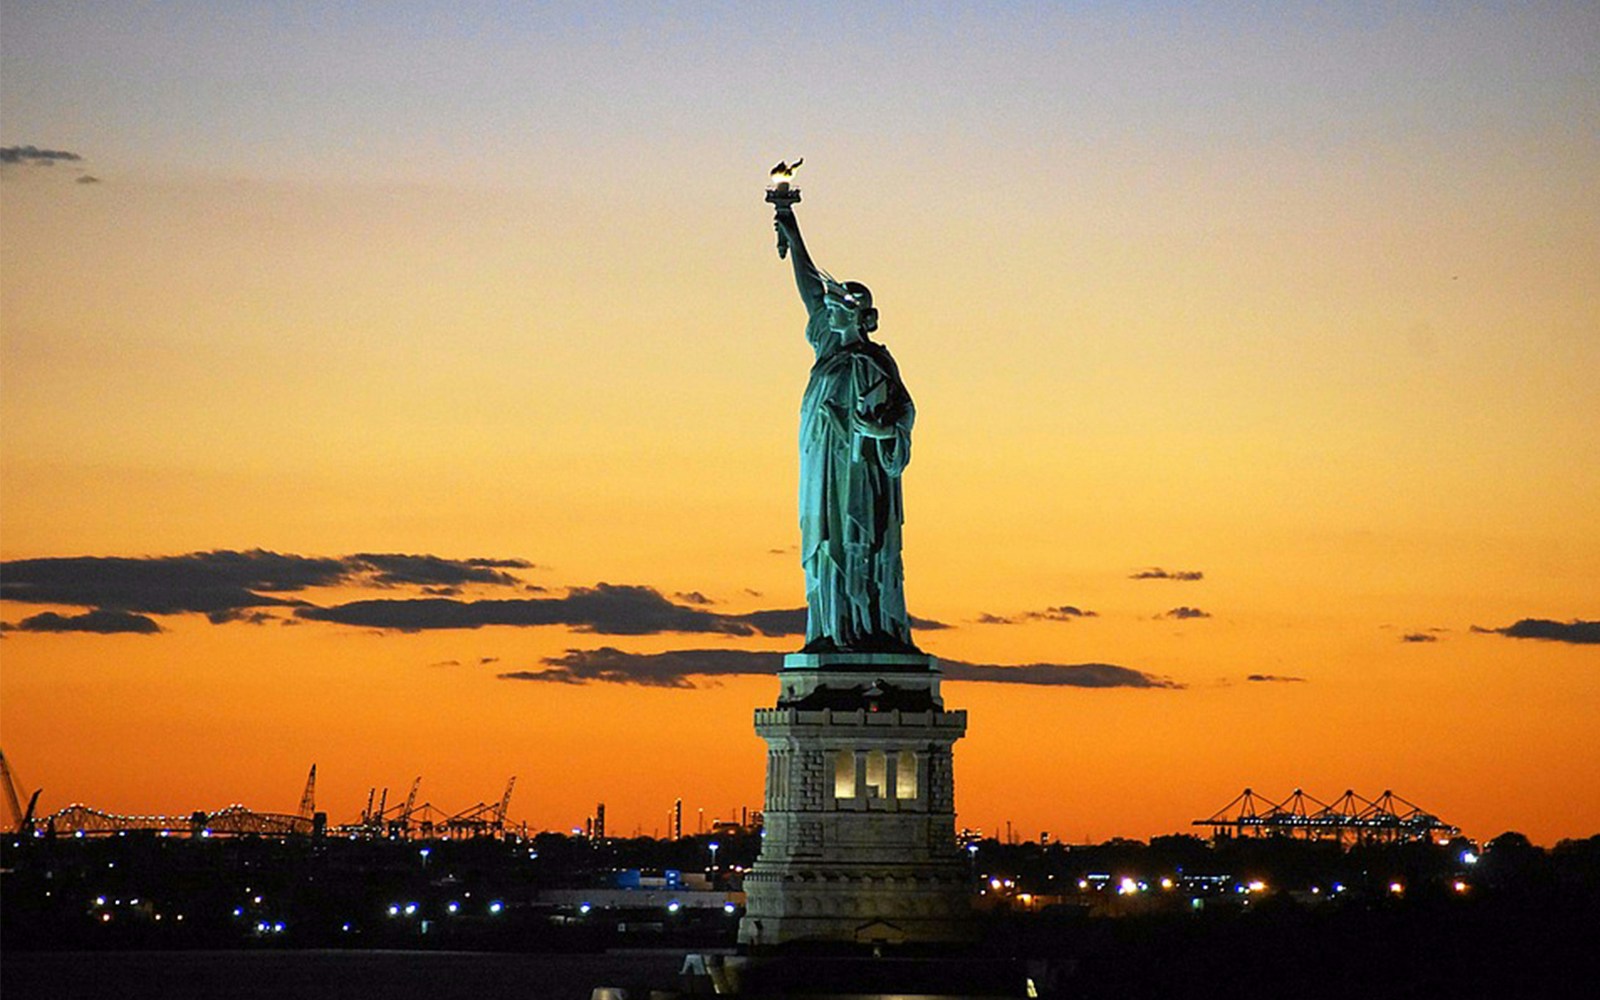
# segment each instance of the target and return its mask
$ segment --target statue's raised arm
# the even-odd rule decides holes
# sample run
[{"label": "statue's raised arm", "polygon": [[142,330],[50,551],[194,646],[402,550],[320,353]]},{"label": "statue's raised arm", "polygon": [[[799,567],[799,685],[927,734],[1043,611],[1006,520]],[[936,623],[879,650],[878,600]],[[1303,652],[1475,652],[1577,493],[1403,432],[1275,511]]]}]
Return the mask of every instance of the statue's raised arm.
[{"label": "statue's raised arm", "polygon": [[780,236],[780,243],[788,247],[798,290],[809,315],[825,307],[825,280],[811,258],[804,242],[792,206],[779,204],[776,211],[774,225]]}]

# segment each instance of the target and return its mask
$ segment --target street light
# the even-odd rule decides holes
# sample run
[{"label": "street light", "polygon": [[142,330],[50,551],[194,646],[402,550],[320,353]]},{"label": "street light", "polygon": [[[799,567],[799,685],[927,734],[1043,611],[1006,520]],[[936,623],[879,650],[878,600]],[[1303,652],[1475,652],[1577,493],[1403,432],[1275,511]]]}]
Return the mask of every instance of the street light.
[{"label": "street light", "polygon": [[716,842],[710,842],[708,846],[711,853],[711,867],[714,872],[716,868],[716,855],[720,845]]}]

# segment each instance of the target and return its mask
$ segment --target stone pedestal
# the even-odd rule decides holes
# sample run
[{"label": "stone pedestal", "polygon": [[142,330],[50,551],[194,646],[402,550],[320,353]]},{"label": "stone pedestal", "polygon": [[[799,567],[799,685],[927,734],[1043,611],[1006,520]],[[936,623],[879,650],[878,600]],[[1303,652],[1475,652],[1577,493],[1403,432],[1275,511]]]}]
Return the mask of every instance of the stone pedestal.
[{"label": "stone pedestal", "polygon": [[743,945],[768,946],[799,940],[886,942],[962,941],[969,936],[970,900],[964,861],[955,842],[952,744],[966,732],[966,712],[944,710],[935,660],[923,654],[790,654],[781,673],[778,706],[755,711],[755,729],[768,745],[764,835],[760,856],[744,881],[748,906],[738,934]]}]

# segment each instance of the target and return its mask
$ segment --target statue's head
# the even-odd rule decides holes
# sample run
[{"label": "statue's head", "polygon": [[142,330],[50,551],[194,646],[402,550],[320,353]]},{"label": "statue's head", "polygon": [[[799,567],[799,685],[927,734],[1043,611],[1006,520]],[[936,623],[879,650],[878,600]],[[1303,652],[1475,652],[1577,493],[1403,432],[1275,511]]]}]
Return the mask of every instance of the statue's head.
[{"label": "statue's head", "polygon": [[826,304],[829,311],[829,324],[845,344],[864,338],[878,328],[878,312],[872,305],[871,291],[862,283],[853,281],[838,283],[831,280],[826,281]]},{"label": "statue's head", "polygon": [[878,311],[873,305],[872,293],[865,284],[855,281],[846,281],[844,287],[857,304],[858,321],[863,334],[870,334],[878,328]]}]

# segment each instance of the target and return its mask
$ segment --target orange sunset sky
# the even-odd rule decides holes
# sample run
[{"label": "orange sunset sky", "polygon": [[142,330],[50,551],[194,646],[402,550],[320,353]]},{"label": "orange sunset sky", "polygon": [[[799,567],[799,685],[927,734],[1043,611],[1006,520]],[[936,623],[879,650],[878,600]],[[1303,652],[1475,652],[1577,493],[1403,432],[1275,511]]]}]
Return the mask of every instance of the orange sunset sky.
[{"label": "orange sunset sky", "polygon": [[[45,813],[77,801],[113,811],[185,813],[232,803],[292,812],[310,764],[332,822],[352,821],[374,785],[456,812],[518,780],[511,819],[570,829],[604,800],[612,833],[661,832],[674,797],[711,818],[761,801],[764,762],[750,712],[777,695],[764,658],[649,653],[795,650],[791,613],[804,602],[795,509],[797,408],[811,358],[788,264],[777,259],[762,189],[771,163],[803,154],[801,222],[819,265],[870,285],[919,415],[905,488],[907,592],[922,647],[984,679],[947,681],[946,703],[969,710],[970,733],[956,748],[959,824],[1077,840],[1179,832],[1250,787],[1267,796],[1398,793],[1482,839],[1514,828],[1543,843],[1600,832],[1600,16],[1594,4],[532,4],[0,3],[0,746]],[[1024,684],[998,667],[1051,664]]]}]

